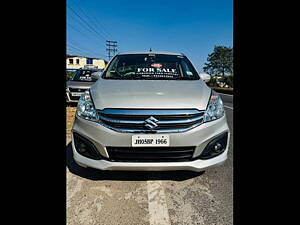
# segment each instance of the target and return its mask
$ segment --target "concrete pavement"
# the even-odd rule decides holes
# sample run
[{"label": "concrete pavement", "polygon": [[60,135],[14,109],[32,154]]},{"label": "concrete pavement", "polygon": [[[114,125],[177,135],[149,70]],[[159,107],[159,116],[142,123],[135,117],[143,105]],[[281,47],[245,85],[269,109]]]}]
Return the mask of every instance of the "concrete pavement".
[{"label": "concrete pavement", "polygon": [[[101,171],[93,169],[85,169],[78,166],[72,158],[72,152],[69,137],[67,141],[67,224],[71,225],[80,224],[110,224],[115,225],[120,224],[159,225],[184,225],[188,224],[195,225],[203,224],[208,225],[212,224],[229,225],[233,224],[233,128],[233,110],[225,107],[227,119],[231,133],[231,139],[229,145],[228,160],[221,166],[210,169],[201,174],[187,171],[159,172],[149,172]],[[224,105],[233,108],[233,97],[221,95]]]}]

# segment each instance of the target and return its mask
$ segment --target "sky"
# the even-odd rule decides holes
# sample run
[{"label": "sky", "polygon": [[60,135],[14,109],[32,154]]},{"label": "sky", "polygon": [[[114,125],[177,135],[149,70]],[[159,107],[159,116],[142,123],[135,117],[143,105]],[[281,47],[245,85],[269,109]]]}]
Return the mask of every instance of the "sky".
[{"label": "sky", "polygon": [[198,71],[202,73],[204,64],[207,60],[208,54],[212,53],[214,46],[221,45],[229,47],[233,47],[233,0],[153,0],[149,1],[135,0],[67,0],[67,53],[71,54],[108,59],[108,54],[106,50],[105,41],[110,40],[117,41],[117,48],[118,52],[138,51],[147,51],[150,49],[158,51],[165,51],[181,53],[185,54],[193,63]]}]

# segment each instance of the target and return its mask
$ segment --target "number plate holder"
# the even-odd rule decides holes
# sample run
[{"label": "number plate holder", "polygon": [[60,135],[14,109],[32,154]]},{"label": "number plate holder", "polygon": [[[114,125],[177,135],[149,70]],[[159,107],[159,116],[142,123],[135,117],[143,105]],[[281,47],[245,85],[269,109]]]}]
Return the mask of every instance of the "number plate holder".
[{"label": "number plate holder", "polygon": [[169,135],[162,134],[164,135],[133,135],[132,138],[132,147],[148,147],[165,146],[169,146],[170,144],[169,139]]}]

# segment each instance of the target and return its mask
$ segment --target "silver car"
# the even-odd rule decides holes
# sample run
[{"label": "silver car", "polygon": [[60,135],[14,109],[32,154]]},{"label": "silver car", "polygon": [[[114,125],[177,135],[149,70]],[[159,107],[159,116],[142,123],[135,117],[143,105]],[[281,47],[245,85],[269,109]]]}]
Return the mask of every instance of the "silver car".
[{"label": "silver car", "polygon": [[110,62],[96,83],[91,86],[90,90],[85,92],[80,98],[72,131],[72,144],[74,159],[78,164],[84,167],[90,167],[102,170],[132,170],[136,171],[187,170],[200,172],[210,167],[220,165],[227,159],[228,145],[230,136],[222,101],[219,95],[207,86],[186,56],[182,54],[163,52],[131,52],[116,55]]},{"label": "silver car", "polygon": [[98,73],[103,70],[97,69],[78,69],[74,74],[74,75],[71,80],[67,81],[66,88],[66,101],[70,103],[73,102],[78,102],[80,97],[85,91],[89,89],[91,85],[95,83],[97,79],[97,73]]}]

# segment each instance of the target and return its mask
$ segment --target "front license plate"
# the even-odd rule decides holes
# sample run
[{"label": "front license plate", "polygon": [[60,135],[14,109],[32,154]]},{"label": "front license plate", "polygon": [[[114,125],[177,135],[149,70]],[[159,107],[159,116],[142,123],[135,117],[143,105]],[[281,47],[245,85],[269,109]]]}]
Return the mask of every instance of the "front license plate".
[{"label": "front license plate", "polygon": [[132,138],[132,146],[138,147],[142,147],[149,146],[147,147],[154,146],[169,146],[169,136],[167,135],[133,135]]},{"label": "front license plate", "polygon": [[84,93],[71,93],[72,96],[80,96]]}]

